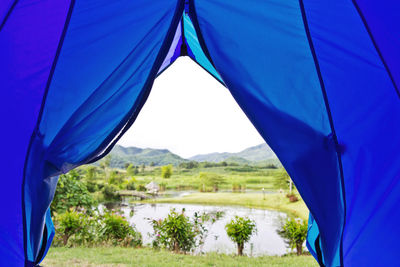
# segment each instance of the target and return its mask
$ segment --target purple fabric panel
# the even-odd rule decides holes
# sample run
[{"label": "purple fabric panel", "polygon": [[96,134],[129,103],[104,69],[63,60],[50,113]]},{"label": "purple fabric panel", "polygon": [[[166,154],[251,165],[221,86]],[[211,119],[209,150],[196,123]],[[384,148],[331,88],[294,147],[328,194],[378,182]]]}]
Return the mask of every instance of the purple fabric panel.
[{"label": "purple fabric panel", "polygon": [[400,1],[386,0],[382,1],[362,0],[358,0],[356,1],[363,16],[366,22],[380,53],[388,67],[399,91],[400,83],[400,29],[399,25]]},{"label": "purple fabric panel", "polygon": [[159,73],[160,73],[167,67],[175,61],[180,55],[180,48],[182,43],[182,39],[181,32],[182,34],[181,25],[181,21],[178,26],[175,34],[174,39],[169,50],[167,55],[162,64],[158,72]]},{"label": "purple fabric panel", "polygon": [[21,194],[24,163],[30,139],[36,123],[43,97],[46,84],[64,24],[70,0],[50,1],[35,1],[21,1],[17,4],[0,33],[0,111],[3,115],[2,124],[7,125],[7,129],[3,128],[1,132],[2,148],[8,154],[2,154],[1,167],[4,173],[1,178],[4,182],[0,190],[0,210],[3,215],[0,221],[0,266],[23,266],[24,259],[22,209]]}]

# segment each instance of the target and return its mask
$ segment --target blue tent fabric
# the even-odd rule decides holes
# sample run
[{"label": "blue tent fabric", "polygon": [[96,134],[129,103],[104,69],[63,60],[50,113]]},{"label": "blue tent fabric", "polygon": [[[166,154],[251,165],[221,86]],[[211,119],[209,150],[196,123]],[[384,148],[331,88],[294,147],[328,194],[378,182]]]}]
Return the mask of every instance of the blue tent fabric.
[{"label": "blue tent fabric", "polygon": [[253,0],[249,1],[197,0],[157,0],[153,1],[105,0],[5,0],[0,3],[0,105],[3,121],[2,142],[4,151],[1,162],[4,185],[0,187],[0,206],[4,218],[0,222],[0,266],[35,266],[43,260],[54,236],[49,207],[57,184],[58,176],[80,165],[94,161],[106,155],[135,120],[149,94],[154,80],[180,56],[188,56],[226,86],[252,123],[278,156],[293,180],[310,211],[307,246],[321,266],[391,266],[397,260],[398,220],[397,204],[400,200],[400,104],[400,30],[397,19],[400,8],[398,1],[383,1]]}]

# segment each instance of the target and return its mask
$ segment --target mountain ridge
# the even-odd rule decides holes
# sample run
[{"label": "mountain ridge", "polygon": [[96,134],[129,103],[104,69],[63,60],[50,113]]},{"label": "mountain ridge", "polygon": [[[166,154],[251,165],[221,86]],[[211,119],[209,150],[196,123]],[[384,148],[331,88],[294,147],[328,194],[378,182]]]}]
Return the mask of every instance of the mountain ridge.
[{"label": "mountain ridge", "polygon": [[111,161],[110,163],[111,167],[120,168],[125,168],[126,164],[141,165],[143,164],[148,165],[161,166],[171,164],[176,166],[183,162],[194,161],[200,162],[205,161],[218,163],[223,161],[241,164],[253,164],[266,162],[279,165],[279,161],[270,147],[265,143],[259,145],[250,147],[236,153],[224,152],[221,153],[217,152],[197,155],[188,158],[184,158],[166,149],[140,148],[131,146],[129,147],[125,147],[117,144],[110,152],[111,157]]},{"label": "mountain ridge", "polygon": [[220,162],[232,157],[241,158],[251,162],[256,162],[273,159],[277,158],[275,154],[272,150],[266,143],[263,143],[258,145],[247,148],[239,152],[234,153],[224,152],[220,153],[216,152],[212,153],[195,155],[195,156],[189,158],[189,160],[200,161]]}]

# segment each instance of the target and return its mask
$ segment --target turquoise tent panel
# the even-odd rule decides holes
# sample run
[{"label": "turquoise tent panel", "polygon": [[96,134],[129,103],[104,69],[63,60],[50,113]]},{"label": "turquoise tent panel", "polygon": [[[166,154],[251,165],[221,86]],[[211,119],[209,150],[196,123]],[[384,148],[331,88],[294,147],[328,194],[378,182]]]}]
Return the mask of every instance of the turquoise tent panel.
[{"label": "turquoise tent panel", "polygon": [[223,84],[223,80],[207,57],[204,53],[198,40],[197,34],[193,24],[187,11],[183,15],[184,34],[186,43],[188,48],[188,53],[190,57],[212,75],[220,82]]}]

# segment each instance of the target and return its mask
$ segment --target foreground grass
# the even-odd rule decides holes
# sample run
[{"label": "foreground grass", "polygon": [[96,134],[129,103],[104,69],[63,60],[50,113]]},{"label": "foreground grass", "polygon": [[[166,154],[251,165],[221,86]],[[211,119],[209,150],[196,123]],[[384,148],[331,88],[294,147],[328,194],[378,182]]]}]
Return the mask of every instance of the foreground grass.
[{"label": "foreground grass", "polygon": [[296,217],[299,217],[305,220],[308,220],[308,209],[299,196],[299,201],[293,203],[292,204],[284,194],[276,193],[271,193],[265,194],[265,199],[263,198],[263,194],[253,193],[194,193],[186,196],[171,198],[161,198],[154,200],[149,200],[146,202],[167,203],[181,203],[192,204],[215,205],[234,205],[243,206],[251,208],[268,209],[282,211]]},{"label": "foreground grass", "polygon": [[152,267],[180,267],[184,266],[209,267],[240,267],[257,267],[266,266],[270,267],[279,266],[295,267],[318,266],[316,262],[312,256],[286,256],[282,257],[274,256],[252,257],[239,257],[212,253],[199,256],[176,254],[166,251],[157,251],[147,248],[138,249],[114,247],[110,248],[51,248],[46,258],[42,264],[45,267],[55,266],[60,267],[73,267],[77,266],[84,267],[94,266],[98,267],[115,266],[121,267],[129,266]]}]

